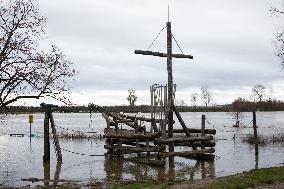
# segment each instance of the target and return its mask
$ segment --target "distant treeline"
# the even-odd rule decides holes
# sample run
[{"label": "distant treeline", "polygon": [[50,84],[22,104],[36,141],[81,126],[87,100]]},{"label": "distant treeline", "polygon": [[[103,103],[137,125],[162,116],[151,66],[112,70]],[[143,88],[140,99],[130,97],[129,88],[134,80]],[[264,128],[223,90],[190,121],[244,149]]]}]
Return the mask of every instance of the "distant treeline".
[{"label": "distant treeline", "polygon": [[[177,110],[180,112],[231,112],[229,111],[236,112],[240,112],[263,111],[284,111],[284,102],[277,100],[270,100],[258,102],[253,102],[246,100],[242,98],[239,98],[231,104],[225,105],[207,106],[209,107],[201,106],[177,106]],[[141,105],[137,106],[102,106],[110,111],[119,112],[134,113],[138,112],[147,113],[151,112],[151,107],[148,105]],[[9,106],[7,110],[8,113],[31,113],[44,112],[40,107],[16,106]],[[61,106],[57,108],[56,107],[55,112],[69,113],[73,112],[74,113],[86,113],[90,112],[88,106]]]},{"label": "distant treeline", "polygon": [[271,100],[271,99],[263,101],[254,102],[247,100],[243,98],[239,98],[233,102],[231,106],[232,111],[244,112],[257,111],[284,111],[284,102],[279,100]]}]

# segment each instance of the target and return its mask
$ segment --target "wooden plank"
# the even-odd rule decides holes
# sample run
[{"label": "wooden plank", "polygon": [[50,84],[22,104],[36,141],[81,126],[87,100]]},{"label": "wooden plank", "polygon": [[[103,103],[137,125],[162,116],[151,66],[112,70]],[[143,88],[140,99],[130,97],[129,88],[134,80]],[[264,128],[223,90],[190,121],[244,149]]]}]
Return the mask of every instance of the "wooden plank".
[{"label": "wooden plank", "polygon": [[212,153],[216,152],[215,151],[214,147],[209,149],[194,150],[190,151],[176,152],[161,152],[160,155],[162,157],[172,157],[176,156],[185,157],[195,156],[199,154]]},{"label": "wooden plank", "polygon": [[[186,129],[190,132],[188,133],[201,133],[202,131],[201,129],[188,128]],[[205,134],[210,134],[214,135],[216,134],[216,130],[214,129],[205,129]],[[184,133],[184,129],[174,129],[173,132],[176,133]]]},{"label": "wooden plank", "polygon": [[[204,146],[207,147],[212,147],[216,146],[216,143],[213,141],[204,141]],[[191,143],[189,142],[178,142],[180,143],[175,143],[175,146],[184,146],[191,147]],[[199,140],[198,142],[194,142],[194,146],[197,147],[201,147],[202,144]]]},{"label": "wooden plank", "polygon": [[[167,57],[167,53],[163,53],[151,51],[135,50],[134,52],[135,54],[148,55],[160,57]],[[172,57],[177,58],[182,58],[193,59],[193,56],[192,55],[178,54],[172,54]]]},{"label": "wooden plank", "polygon": [[102,115],[105,119],[107,123],[107,127],[109,128],[109,126],[115,126],[115,122],[108,117],[110,116],[108,116],[103,112],[102,111]]},{"label": "wooden plank", "polygon": [[144,147],[137,147],[127,146],[111,145],[106,145],[108,144],[104,145],[105,150],[106,149],[109,149],[118,150],[123,153],[130,153],[147,152],[160,152],[164,150],[164,147],[157,146],[155,147],[148,147],[150,148]]},{"label": "wooden plank", "polygon": [[[152,122],[152,119],[151,118],[141,117],[137,117],[129,115],[123,114],[118,114],[120,117],[133,120],[138,120],[148,122]],[[162,120],[156,119],[153,118],[155,123],[158,123]]]},{"label": "wooden plank", "polygon": [[21,134],[13,133],[9,135],[12,136],[17,136],[24,137],[24,134]]},{"label": "wooden plank", "polygon": [[180,138],[182,137],[178,138],[171,138],[159,139],[158,138],[157,143],[162,144],[174,143],[183,142],[190,142],[205,141],[213,140],[213,136],[206,136],[202,137],[194,137]]},{"label": "wooden plank", "polygon": [[160,137],[163,134],[160,132],[151,134],[137,133],[130,134],[125,132],[116,132],[118,133],[112,132],[106,132],[105,135],[106,138],[114,138],[131,139],[152,139]]}]

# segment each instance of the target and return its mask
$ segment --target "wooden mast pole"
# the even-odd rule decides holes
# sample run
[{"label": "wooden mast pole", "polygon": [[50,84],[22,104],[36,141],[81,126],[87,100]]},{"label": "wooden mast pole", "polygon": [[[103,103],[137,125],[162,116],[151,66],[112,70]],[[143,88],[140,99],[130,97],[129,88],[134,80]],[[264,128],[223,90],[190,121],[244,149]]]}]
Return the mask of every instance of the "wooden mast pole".
[{"label": "wooden mast pole", "polygon": [[[171,27],[171,23],[169,20],[169,11],[168,14],[168,22],[166,23],[167,29],[167,62],[168,80],[168,137],[171,138],[173,137],[173,97],[173,84],[172,65],[172,38]],[[174,144],[169,144],[169,152],[174,152]]]}]

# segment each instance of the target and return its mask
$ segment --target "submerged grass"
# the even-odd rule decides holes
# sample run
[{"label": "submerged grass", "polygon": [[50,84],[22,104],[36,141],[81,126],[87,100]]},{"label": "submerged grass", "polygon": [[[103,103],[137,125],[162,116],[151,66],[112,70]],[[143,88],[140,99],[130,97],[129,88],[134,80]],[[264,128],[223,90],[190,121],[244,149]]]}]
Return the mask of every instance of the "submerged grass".
[{"label": "submerged grass", "polygon": [[170,188],[174,189],[183,188],[206,189],[244,189],[246,188],[260,186],[282,182],[284,182],[284,170],[283,166],[278,168],[266,168],[242,173],[230,176],[213,179],[206,180],[190,181],[185,181],[159,182],[155,182],[151,181],[145,182],[138,182],[131,184],[117,184],[112,187],[112,189],[140,189],[147,188],[151,189],[158,188]]},{"label": "submerged grass", "polygon": [[[258,135],[258,144],[261,145],[265,145],[263,146],[276,143],[284,143],[284,134],[280,133],[282,134],[278,134],[266,136],[262,135]],[[251,134],[249,135],[245,138],[244,137],[243,142],[250,144],[254,144],[254,135]]]},{"label": "submerged grass", "polygon": [[91,133],[93,134],[88,134],[81,132],[68,133],[66,132],[60,132],[62,133],[58,133],[58,137],[62,139],[69,139],[73,140],[80,139],[78,140],[85,139],[103,139],[104,137],[105,136],[101,134]]}]

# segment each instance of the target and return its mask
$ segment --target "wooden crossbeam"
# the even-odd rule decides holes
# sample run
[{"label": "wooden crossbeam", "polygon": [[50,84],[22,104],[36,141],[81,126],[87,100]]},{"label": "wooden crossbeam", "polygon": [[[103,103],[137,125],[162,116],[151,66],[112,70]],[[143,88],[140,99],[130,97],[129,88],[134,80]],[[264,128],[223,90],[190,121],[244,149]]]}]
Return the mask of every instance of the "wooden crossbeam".
[{"label": "wooden crossbeam", "polygon": [[[135,54],[148,55],[156,56],[161,57],[167,57],[167,54],[165,53],[155,52],[151,51],[135,50],[134,52]],[[172,57],[177,58],[184,58],[193,59],[193,56],[192,55],[178,54],[172,54]]]}]

